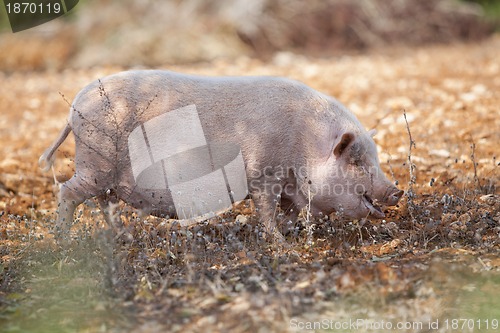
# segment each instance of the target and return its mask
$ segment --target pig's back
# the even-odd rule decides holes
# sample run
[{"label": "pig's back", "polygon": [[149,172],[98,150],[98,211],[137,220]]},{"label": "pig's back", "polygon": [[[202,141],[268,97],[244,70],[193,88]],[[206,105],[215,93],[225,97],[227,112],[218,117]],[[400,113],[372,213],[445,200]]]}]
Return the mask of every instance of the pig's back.
[{"label": "pig's back", "polygon": [[84,88],[75,98],[70,117],[70,122],[77,139],[94,143],[105,151],[119,147],[123,148],[131,132],[138,127],[166,113],[190,106],[196,109],[208,140],[212,141],[227,140],[244,141],[248,139],[267,138],[272,141],[272,136],[286,134],[286,128],[294,126],[294,122],[302,118],[297,112],[308,112],[306,105],[317,103],[318,95],[315,91],[301,83],[283,78],[267,77],[208,77],[180,74],[168,71],[152,70],[143,70],[118,73],[93,82]]}]

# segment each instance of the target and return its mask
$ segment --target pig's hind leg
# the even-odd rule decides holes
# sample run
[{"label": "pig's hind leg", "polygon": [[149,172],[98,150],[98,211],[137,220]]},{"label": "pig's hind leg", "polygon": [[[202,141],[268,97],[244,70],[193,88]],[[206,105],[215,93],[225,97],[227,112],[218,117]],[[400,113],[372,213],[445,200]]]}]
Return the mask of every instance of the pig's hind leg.
[{"label": "pig's hind leg", "polygon": [[84,202],[85,200],[95,196],[94,188],[88,185],[88,183],[76,174],[73,177],[61,185],[58,201],[58,216],[56,222],[56,226],[55,233],[57,238],[68,234],[73,221],[73,216],[77,206]]}]

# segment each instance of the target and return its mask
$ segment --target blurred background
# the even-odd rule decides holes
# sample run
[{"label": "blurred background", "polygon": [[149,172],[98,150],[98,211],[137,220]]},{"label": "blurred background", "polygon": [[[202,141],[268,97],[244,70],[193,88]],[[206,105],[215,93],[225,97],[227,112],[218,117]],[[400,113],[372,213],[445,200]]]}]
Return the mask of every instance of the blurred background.
[{"label": "blurred background", "polygon": [[151,0],[81,0],[76,8],[63,17],[37,27],[17,33],[12,33],[6,16],[5,7],[0,8],[0,71],[60,70],[66,68],[87,68],[97,66],[152,67],[211,61],[218,59],[232,59],[243,56],[254,57],[266,60],[273,58],[277,53],[288,52],[318,57],[323,57],[349,52],[360,52],[389,45],[416,45],[462,41],[477,41],[499,30],[500,0],[358,0],[251,0],[172,0],[159,2]]}]

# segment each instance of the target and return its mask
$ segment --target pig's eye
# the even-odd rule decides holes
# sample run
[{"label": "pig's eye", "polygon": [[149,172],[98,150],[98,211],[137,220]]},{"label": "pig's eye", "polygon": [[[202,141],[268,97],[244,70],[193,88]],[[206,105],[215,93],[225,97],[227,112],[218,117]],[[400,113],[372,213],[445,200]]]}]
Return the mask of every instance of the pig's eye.
[{"label": "pig's eye", "polygon": [[349,161],[349,163],[355,166],[359,166],[362,167],[363,163],[361,159],[360,158],[352,157],[351,157]]},{"label": "pig's eye", "polygon": [[358,153],[354,152],[356,151],[351,151],[350,153],[349,160],[349,164],[353,165],[351,166],[361,167],[365,168],[363,167],[367,164],[366,163],[364,160],[363,156]]},{"label": "pig's eye", "polygon": [[356,166],[363,166],[364,149],[363,148],[359,143],[355,143],[350,147],[348,151],[349,161],[350,164]]}]

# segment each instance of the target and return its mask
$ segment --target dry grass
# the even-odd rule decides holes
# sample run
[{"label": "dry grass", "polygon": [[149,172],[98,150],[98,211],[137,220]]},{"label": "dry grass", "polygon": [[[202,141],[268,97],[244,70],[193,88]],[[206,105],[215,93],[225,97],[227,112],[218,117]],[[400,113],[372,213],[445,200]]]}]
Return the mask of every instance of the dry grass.
[{"label": "dry grass", "polygon": [[[406,190],[413,186],[413,198],[388,211],[384,221],[344,221],[335,215],[313,221],[308,229],[305,222],[289,235],[287,248],[264,242],[259,235],[262,227],[249,204],[187,230],[158,218],[138,219],[134,212],[123,206],[118,207],[123,227],[108,230],[93,200],[80,207],[71,245],[65,249],[58,248],[48,231],[54,220],[55,192],[53,176],[39,172],[36,161],[66,121],[67,105],[58,93],[70,97],[91,80],[122,69],[110,68],[0,75],[4,92],[0,97],[0,135],[2,159],[0,163],[0,259],[0,327],[3,332],[147,332],[184,331],[201,332],[294,331],[292,323],[325,319],[343,321],[360,318],[372,320],[429,322],[455,318],[500,319],[498,308],[500,209],[498,189],[499,172],[498,149],[500,121],[499,113],[500,63],[497,53],[500,41],[497,37],[478,44],[463,44],[412,49],[393,49],[356,56],[314,60],[281,52],[269,64],[243,57],[206,66],[177,66],[170,69],[186,72],[215,75],[280,75],[295,78],[338,98],[357,114],[367,128],[376,127],[382,167]],[[68,139],[59,152],[55,171],[60,182],[72,174],[73,143]],[[415,145],[409,154],[409,129]],[[415,165],[413,178],[409,173],[408,163]]]}]

